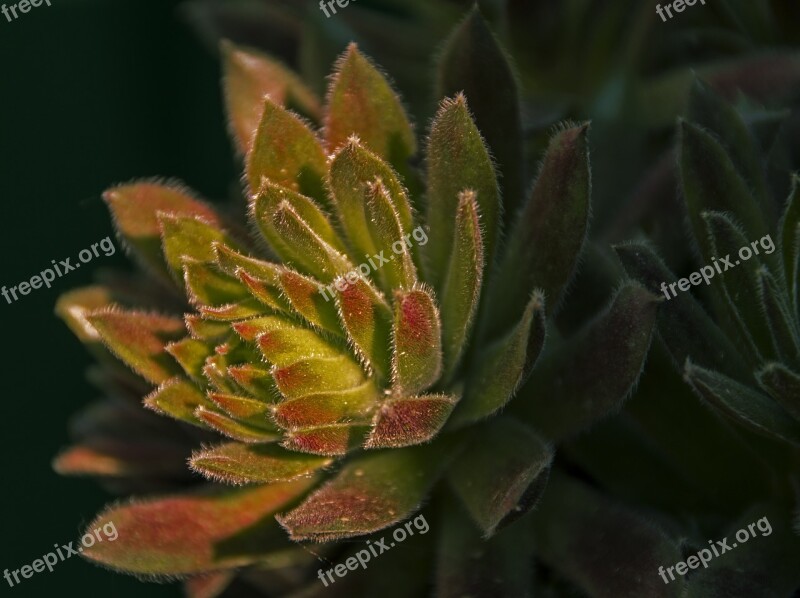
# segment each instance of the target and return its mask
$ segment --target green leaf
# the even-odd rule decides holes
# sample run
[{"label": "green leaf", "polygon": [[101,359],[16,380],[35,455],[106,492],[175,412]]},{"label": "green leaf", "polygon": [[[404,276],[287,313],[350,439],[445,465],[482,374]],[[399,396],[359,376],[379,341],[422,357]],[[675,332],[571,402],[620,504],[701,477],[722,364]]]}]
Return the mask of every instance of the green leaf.
[{"label": "green leaf", "polygon": [[359,279],[353,284],[340,284],[341,291],[335,290],[336,303],[341,321],[350,341],[364,363],[374,370],[379,378],[384,379],[389,377],[391,362],[391,347],[392,313],[385,300],[364,279]]},{"label": "green leaf", "polygon": [[296,107],[306,115],[318,118],[321,113],[320,102],[296,74],[276,60],[254,49],[237,46],[224,40],[221,44],[223,60],[223,79],[226,107],[231,135],[240,154],[244,156],[249,153],[262,113],[264,97],[268,96],[276,103],[282,106]]},{"label": "green leaf", "polygon": [[[683,292],[661,304],[658,311],[658,331],[673,359],[674,365],[680,369],[689,357],[696,363],[722,372],[743,382],[751,379],[751,369],[737,349],[711,319],[691,294]],[[677,282],[674,274],[668,269],[650,246],[642,243],[630,243],[616,246],[615,250],[628,275],[654,294],[660,297],[659,293],[669,293],[663,290],[667,285]]]},{"label": "green leaf", "polygon": [[518,598],[535,596],[533,589],[534,577],[531,573],[531,564],[534,560],[534,543],[527,525],[521,524],[511,526],[488,539],[483,538],[455,498],[451,497],[449,503],[438,525],[440,539],[437,546],[436,579],[436,598],[463,598],[467,597]]},{"label": "green leaf", "polygon": [[485,537],[491,537],[499,527],[504,527],[517,519],[534,507],[545,487],[554,454],[553,449],[526,426],[509,418],[500,417],[483,426],[475,433],[474,440],[456,459],[448,471],[448,479],[455,492],[464,503],[473,519],[480,527]]},{"label": "green leaf", "polygon": [[310,357],[324,357],[331,358],[341,356],[343,351],[331,343],[325,340],[315,332],[301,326],[289,319],[281,316],[265,316],[234,324],[233,328],[245,341],[255,342],[269,363],[281,367],[292,365],[302,359]]},{"label": "green leaf", "polygon": [[666,585],[658,573],[659,567],[676,563],[684,559],[679,546],[657,526],[641,515],[619,504],[611,503],[602,495],[577,481],[555,471],[539,504],[531,518],[537,555],[548,565],[578,585],[587,595],[613,597],[681,598],[684,590],[684,581],[679,578]]},{"label": "green leaf", "polygon": [[476,7],[458,27],[446,44],[439,63],[437,97],[451,97],[463,91],[473,112],[477,124],[499,166],[502,176],[502,192],[507,222],[515,216],[522,201],[524,180],[522,129],[517,85],[507,58]]},{"label": "green leaf", "polygon": [[262,558],[265,543],[275,532],[269,517],[302,494],[312,485],[313,480],[300,480],[292,482],[230,490],[208,489],[155,499],[150,499],[108,509],[88,526],[89,531],[98,528],[116,530],[116,541],[99,542],[83,550],[84,557],[113,569],[140,575],[186,575],[221,568],[232,568],[250,564]]},{"label": "green leaf", "polygon": [[219,224],[219,220],[213,209],[207,204],[196,199],[183,186],[176,184],[165,185],[145,182],[111,188],[102,195],[111,212],[116,228],[125,241],[129,251],[140,265],[148,271],[160,275],[162,279],[171,280],[162,255],[161,230],[158,214],[162,213],[189,218],[198,217],[210,223]]},{"label": "green leaf", "polygon": [[[276,215],[283,205],[289,206],[314,232],[324,242],[341,253],[345,251],[343,244],[327,217],[312,199],[270,181],[266,181],[255,194],[250,206],[253,220],[275,253],[284,261],[298,261],[303,263],[303,246],[293,243],[291,239],[285,238],[275,222]],[[273,282],[271,277],[266,281]]]},{"label": "green leaf", "polygon": [[485,261],[484,246],[478,205],[474,191],[463,191],[459,197],[451,255],[442,294],[442,323],[444,372],[442,377],[447,382],[453,375],[466,348],[481,294]]},{"label": "green leaf", "polygon": [[800,421],[800,375],[780,363],[773,362],[767,364],[758,372],[757,379],[762,388],[768,392],[781,406],[797,420]]},{"label": "green leaf", "polygon": [[707,211],[732,212],[740,222],[744,223],[747,238],[761,238],[769,233],[762,211],[736,169],[728,153],[712,135],[693,124],[681,120],[679,126],[679,153],[678,160],[681,186],[695,238],[708,262],[714,253],[707,240],[702,214]]},{"label": "green leaf", "polygon": [[305,500],[299,507],[277,518],[295,541],[325,541],[362,535],[380,530],[405,519],[420,507],[421,502],[439,475],[444,457],[440,447],[431,445],[375,453],[356,457],[329,481]]},{"label": "green leaf", "polygon": [[798,297],[798,274],[800,274],[800,175],[793,175],[792,180],[792,188],[780,223],[781,239],[781,247],[786,285],[796,313],[800,315],[800,301]]},{"label": "green leaf", "polygon": [[590,210],[591,182],[588,141],[588,124],[562,129],[551,139],[534,186],[511,234],[499,282],[494,288],[492,304],[498,303],[496,310],[505,313],[506,319],[518,316],[534,287],[542,289],[547,300],[547,314],[553,314],[560,305],[564,290],[573,274],[586,239]]},{"label": "green leaf", "polygon": [[380,265],[374,275],[385,281],[384,289],[388,292],[394,289],[411,289],[417,281],[416,270],[410,252],[410,242],[403,239],[403,232],[398,214],[394,207],[388,191],[379,179],[367,185],[365,209],[368,224],[374,244],[380,255],[386,254],[389,263]]},{"label": "green leaf", "polygon": [[212,244],[214,255],[214,261],[221,270],[230,276],[237,277],[241,270],[256,279],[261,280],[274,286],[278,286],[281,267],[277,264],[246,256],[234,250],[222,243],[215,242]]},{"label": "green leaf", "polygon": [[469,377],[464,396],[451,419],[451,427],[458,427],[481,420],[495,413],[507,404],[530,373],[544,345],[546,330],[544,297],[536,291],[531,298],[520,322],[505,336],[478,354],[475,367]]},{"label": "green leaf", "polygon": [[244,299],[246,300],[231,304],[219,306],[208,306],[200,305],[196,306],[197,310],[204,318],[221,322],[229,322],[246,319],[263,313],[263,308],[259,302],[253,299]]},{"label": "green leaf", "polygon": [[243,422],[268,429],[275,429],[269,422],[267,413],[271,410],[268,402],[246,397],[216,392],[209,392],[208,398],[222,410],[232,417],[243,421]]},{"label": "green leaf", "polygon": [[423,395],[396,399],[388,399],[381,404],[373,420],[371,433],[365,445],[366,448],[395,448],[421,444],[429,441],[436,436],[445,424],[457,401],[457,397],[449,395]]},{"label": "green leaf", "polygon": [[364,422],[377,403],[381,393],[371,380],[355,388],[339,391],[325,391],[304,396],[294,399],[282,401],[274,407],[273,416],[276,423],[284,428],[297,429],[339,423]]},{"label": "green leaf", "polygon": [[442,364],[440,316],[431,293],[422,287],[411,291],[396,291],[393,324],[393,343],[392,374],[394,390],[397,395],[410,395],[423,391],[432,385],[440,377]]},{"label": "green leaf", "polygon": [[195,452],[192,456],[189,463],[192,469],[210,479],[221,483],[232,484],[273,484],[279,482],[285,482],[308,477],[331,464],[333,460],[291,452],[274,445],[249,445],[233,442]]},{"label": "green leaf", "polygon": [[791,310],[777,282],[772,275],[766,268],[762,267],[757,272],[759,287],[758,299],[760,299],[761,315],[766,319],[768,330],[771,336],[773,346],[780,359],[787,363],[797,363],[800,356],[800,332],[790,310]]},{"label": "green leaf", "polygon": [[183,269],[183,276],[189,301],[195,305],[219,306],[236,302],[249,298],[250,295],[246,287],[242,285],[239,281],[219,272],[209,263],[204,263],[188,258],[184,258]]},{"label": "green leaf", "polygon": [[525,418],[549,439],[559,440],[581,431],[620,407],[636,385],[642,372],[656,322],[658,300],[636,283],[628,283],[620,289],[602,314],[551,354],[537,367],[522,393],[523,399],[514,404],[525,414]]},{"label": "green leaf", "polygon": [[214,247],[215,243],[226,244],[239,247],[233,239],[214,223],[198,217],[186,216],[177,216],[160,212],[158,218],[161,228],[163,252],[168,265],[175,279],[179,281],[183,279],[183,261],[187,258],[200,262],[213,262],[216,258]]},{"label": "green leaf", "polygon": [[350,139],[334,156],[330,166],[329,184],[339,220],[350,244],[354,260],[358,254],[370,258],[377,250],[372,238],[365,211],[365,200],[367,185],[379,179],[387,190],[399,219],[404,235],[410,233],[413,227],[413,218],[407,194],[394,170],[378,156],[367,149],[357,139]]},{"label": "green leaf", "polygon": [[269,370],[265,367],[259,367],[250,363],[228,367],[228,374],[242,389],[252,396],[260,400],[271,403],[279,397],[279,393]]},{"label": "green leaf", "polygon": [[336,391],[349,389],[362,385],[366,380],[364,372],[356,362],[348,356],[339,356],[326,358],[318,357],[304,359],[284,367],[276,367],[273,371],[273,376],[282,395],[288,399],[294,398],[323,391]]},{"label": "green leaf", "polygon": [[325,205],[326,199],[323,182],[327,167],[325,152],[318,138],[308,125],[295,114],[277,104],[271,98],[265,98],[263,110],[251,151],[247,158],[246,177],[251,193],[256,193],[261,189],[264,179],[298,193],[311,197]]},{"label": "green leaf", "polygon": [[683,376],[700,398],[719,410],[730,419],[763,435],[780,439],[795,445],[800,444],[800,423],[795,421],[778,405],[769,397],[747,386],[741,384],[719,373],[698,366],[687,360]]},{"label": "green leaf", "polygon": [[[282,296],[280,288],[262,280],[253,277],[241,268],[238,272],[238,278],[251,296],[258,302],[278,313],[292,314],[291,304]],[[261,312],[266,311],[261,308]]]},{"label": "green leaf", "polygon": [[96,335],[115,355],[135,372],[153,384],[160,384],[172,376],[180,372],[180,368],[165,350],[166,343],[180,339],[186,332],[183,323],[180,319],[134,311],[125,311],[115,308],[105,308],[85,314],[86,321],[93,327]]},{"label": "green leaf", "polygon": [[201,406],[196,409],[194,414],[196,418],[204,423],[209,427],[226,436],[242,443],[268,443],[276,441],[280,439],[280,435],[271,430],[265,429],[262,427],[243,422],[236,418],[230,417],[222,413],[215,408],[211,409]]},{"label": "green leaf", "polygon": [[386,79],[352,42],[336,64],[329,88],[325,124],[325,134],[328,152],[335,152],[353,135],[357,135],[369,149],[401,170],[409,157],[416,153],[416,139],[407,115],[399,99]]},{"label": "green leaf", "polygon": [[288,269],[283,269],[280,275],[281,289],[295,311],[301,315],[312,325],[341,337],[343,333],[339,320],[335,302],[331,301],[329,296],[324,296],[320,289],[321,285],[315,280]]},{"label": "green leaf", "polygon": [[459,211],[460,194],[466,190],[473,192],[481,216],[485,247],[486,263],[492,263],[500,227],[500,196],[494,165],[478,129],[469,112],[464,95],[458,95],[453,99],[444,100],[433,122],[428,143],[428,182],[427,223],[433,233],[429,244],[426,248],[431,268],[431,279],[438,290],[444,283],[453,245],[457,232],[453,214]]},{"label": "green leaf", "polygon": [[171,355],[181,366],[186,374],[190,377],[195,384],[203,385],[205,381],[202,372],[206,359],[213,354],[213,350],[209,345],[202,341],[191,338],[186,338],[179,341],[170,343],[165,346],[165,351]]},{"label": "green leaf", "polygon": [[143,403],[147,408],[181,421],[204,428],[208,426],[195,416],[196,409],[201,406],[212,408],[212,404],[198,387],[184,379],[177,376],[166,381],[150,394],[143,399]]},{"label": "green leaf", "polygon": [[291,250],[291,258],[287,260],[289,265],[298,265],[298,269],[306,272],[324,282],[330,282],[339,275],[344,274],[353,270],[352,266],[346,256],[322,238],[315,230],[288,201],[284,200],[277,205],[271,219],[271,223],[277,233]]}]

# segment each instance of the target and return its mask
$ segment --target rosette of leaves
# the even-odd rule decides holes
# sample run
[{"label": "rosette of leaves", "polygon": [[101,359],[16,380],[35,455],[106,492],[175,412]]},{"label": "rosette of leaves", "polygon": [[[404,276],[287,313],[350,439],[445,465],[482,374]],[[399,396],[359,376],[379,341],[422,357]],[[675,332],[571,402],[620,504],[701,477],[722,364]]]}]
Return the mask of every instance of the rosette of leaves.
[{"label": "rosette of leaves", "polygon": [[[116,186],[104,194],[120,237],[142,274],[108,276],[101,284],[69,293],[60,299],[57,312],[99,359],[91,376],[110,398],[80,415],[72,426],[77,441],[54,464],[61,473],[97,476],[123,492],[170,491],[105,510],[89,527],[115,522],[119,538],[85,549],[83,556],[115,569],[147,577],[185,577],[189,596],[237,595],[243,590],[285,595],[314,578],[306,594],[419,596],[432,590],[441,598],[473,591],[492,596],[527,596],[534,582],[532,535],[524,518],[544,490],[557,442],[588,427],[621,404],[639,378],[655,319],[655,298],[635,282],[620,286],[607,307],[575,334],[561,335],[553,321],[584,248],[590,209],[588,125],[565,125],[555,130],[529,193],[510,185],[501,194],[500,175],[522,172],[515,83],[502,53],[490,35],[482,40],[489,60],[464,71],[452,52],[441,59],[440,78],[450,95],[442,100],[426,140],[424,176],[409,164],[420,148],[403,106],[384,75],[352,44],[337,62],[324,104],[292,73],[260,53],[226,44],[225,91],[233,140],[245,164],[243,183],[249,203],[246,223],[200,199],[179,184],[146,181]],[[408,519],[423,507],[434,533],[417,537],[328,589],[316,579],[317,571],[349,558],[354,544],[337,541],[376,533]],[[490,115],[490,85],[510,108],[478,130],[471,109]],[[297,543],[322,542],[311,552]],[[286,106],[299,106],[308,121]]]},{"label": "rosette of leaves", "polygon": [[[695,274],[682,284],[660,259],[653,247],[645,243],[632,243],[616,247],[626,271],[654,291],[678,282],[676,298],[662,290],[663,302],[659,310],[659,336],[686,380],[698,395],[725,415],[754,431],[796,446],[800,443],[798,420],[800,400],[800,321],[798,317],[798,271],[800,248],[800,179],[791,176],[791,190],[786,201],[777,201],[768,183],[763,157],[753,131],[734,108],[698,81],[694,86],[690,118],[679,123],[677,165],[690,235],[710,279],[707,285]],[[703,301],[682,290],[698,284]]]}]

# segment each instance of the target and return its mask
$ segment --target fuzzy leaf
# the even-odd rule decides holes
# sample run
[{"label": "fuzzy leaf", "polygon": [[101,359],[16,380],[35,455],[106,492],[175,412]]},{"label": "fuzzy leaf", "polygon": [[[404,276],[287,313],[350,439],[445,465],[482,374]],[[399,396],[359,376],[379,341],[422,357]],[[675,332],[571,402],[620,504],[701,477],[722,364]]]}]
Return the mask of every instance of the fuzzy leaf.
[{"label": "fuzzy leaf", "polygon": [[275,532],[268,517],[305,492],[313,484],[312,479],[234,490],[203,490],[181,495],[141,501],[129,505],[114,507],[104,512],[89,526],[88,530],[113,524],[119,536],[114,542],[99,542],[83,551],[82,556],[114,569],[140,575],[185,575],[221,568],[230,568],[249,564],[261,558],[264,541]]},{"label": "fuzzy leaf", "polygon": [[323,456],[342,456],[362,445],[368,429],[367,425],[333,424],[331,425],[293,430],[286,433],[284,440],[281,445],[289,450]]},{"label": "fuzzy leaf", "polygon": [[388,264],[382,264],[374,274],[384,281],[384,289],[388,291],[399,288],[406,289],[413,287],[417,280],[416,271],[409,248],[404,239],[400,221],[387,189],[379,179],[367,185],[365,209],[368,224],[374,244],[380,254],[388,257]]},{"label": "fuzzy leaf", "polygon": [[509,418],[499,418],[480,428],[473,442],[456,459],[449,469],[448,478],[451,485],[487,538],[495,534],[496,530],[514,521],[534,507],[545,487],[554,453],[553,449],[526,426]]},{"label": "fuzzy leaf", "polygon": [[165,347],[168,342],[178,340],[186,332],[180,319],[134,311],[126,311],[108,308],[86,314],[85,318],[103,342],[116,356],[137,373],[153,384],[160,384],[172,376],[179,373],[180,369],[173,359],[166,353]]},{"label": "fuzzy leaf", "polygon": [[540,288],[547,299],[547,314],[553,314],[560,304],[565,287],[571,278],[584,245],[589,221],[591,186],[588,141],[588,124],[563,129],[551,139],[536,181],[509,240],[500,280],[492,304],[501,301],[496,308],[507,313],[506,318],[517,317],[533,288]]},{"label": "fuzzy leaf", "polygon": [[224,40],[221,45],[223,60],[225,98],[231,134],[239,153],[244,156],[248,154],[261,118],[265,95],[269,97],[280,106],[296,107],[308,116],[318,117],[321,112],[320,102],[296,74],[276,60],[254,49],[236,46]]},{"label": "fuzzy leaf", "polygon": [[521,116],[517,86],[507,58],[476,7],[458,27],[446,44],[440,59],[438,78],[438,97],[451,97],[463,91],[475,116],[475,120],[499,166],[506,214],[509,218],[517,214],[523,194],[524,176]]},{"label": "fuzzy leaf", "polygon": [[728,153],[712,135],[693,124],[681,121],[679,125],[679,161],[681,185],[694,235],[699,244],[704,256],[710,257],[715,254],[706,239],[706,229],[701,217],[704,211],[732,212],[745,225],[747,238],[761,238],[767,234],[768,230],[761,211],[752,194],[736,169]]},{"label": "fuzzy leaf", "polygon": [[683,596],[684,582],[679,578],[666,585],[658,574],[658,568],[684,559],[678,545],[658,527],[636,512],[610,502],[601,495],[582,483],[554,472],[532,520],[537,555],[547,564],[578,585],[586,594],[600,598],[678,598]]},{"label": "fuzzy leaf", "polygon": [[183,277],[189,300],[194,305],[200,304],[210,306],[218,306],[233,303],[247,299],[250,295],[247,290],[239,281],[219,272],[208,263],[202,263],[185,257],[183,265]]},{"label": "fuzzy leaf", "polygon": [[380,395],[378,390],[371,380],[357,387],[341,391],[326,391],[304,396],[294,399],[282,401],[274,407],[273,415],[274,419],[280,426],[291,429],[295,429],[364,420],[375,405]]},{"label": "fuzzy leaf", "polygon": [[401,169],[409,157],[416,153],[416,139],[407,115],[399,99],[386,79],[352,42],[337,63],[330,85],[327,101],[327,115],[325,121],[325,134],[328,151],[332,153],[348,141],[351,135],[357,135],[374,153]]},{"label": "fuzzy leaf", "polygon": [[294,398],[322,391],[335,391],[351,389],[364,383],[366,379],[363,371],[353,359],[347,356],[324,358],[307,358],[284,367],[276,367],[273,371],[273,376],[282,395],[288,399]]},{"label": "fuzzy leaf", "polygon": [[234,250],[222,243],[212,243],[214,254],[214,260],[220,270],[233,277],[238,277],[238,273],[243,271],[253,278],[261,280],[274,286],[278,285],[281,268],[279,265],[246,256]]},{"label": "fuzzy leaf", "polygon": [[539,365],[522,393],[526,401],[519,400],[516,404],[526,415],[526,419],[549,439],[558,440],[577,433],[617,409],[629,395],[639,379],[650,345],[656,319],[658,300],[638,284],[628,283],[620,289],[604,313],[552,354],[547,361]]},{"label": "fuzzy leaf", "polygon": [[247,158],[246,176],[251,193],[256,193],[261,187],[265,178],[276,184],[325,203],[326,197],[324,192],[323,181],[327,167],[325,153],[315,133],[295,114],[277,104],[268,97],[264,102],[264,107],[251,151]]},{"label": "fuzzy leaf", "polygon": [[262,314],[264,310],[260,303],[254,299],[246,299],[236,303],[219,306],[208,306],[200,305],[196,308],[204,318],[221,322],[230,322],[250,318]]},{"label": "fuzzy leaf", "polygon": [[127,247],[139,264],[147,270],[162,275],[162,278],[169,280],[169,274],[164,263],[161,244],[161,228],[159,222],[159,213],[202,218],[208,222],[218,223],[218,216],[209,205],[196,199],[183,187],[177,184],[165,185],[153,183],[139,183],[111,188],[104,193],[103,197],[111,212],[117,230],[127,243]]},{"label": "fuzzy leaf", "polygon": [[214,406],[201,391],[193,384],[177,376],[166,381],[142,400],[145,406],[157,412],[187,423],[202,427],[208,427],[195,416],[196,409],[201,406],[210,408]]},{"label": "fuzzy leaf", "polygon": [[252,396],[260,400],[267,402],[272,402],[278,397],[279,393],[269,370],[252,364],[243,364],[236,366],[230,366],[228,369],[228,375],[244,390]]},{"label": "fuzzy leaf", "polygon": [[536,291],[531,298],[520,322],[504,337],[486,349],[477,359],[476,366],[469,379],[464,396],[451,419],[451,427],[457,427],[476,422],[493,414],[505,406],[511,399],[530,373],[544,345],[546,331],[545,326],[545,310],[544,297]]},{"label": "fuzzy leaf", "polygon": [[466,190],[473,191],[482,220],[485,247],[486,263],[492,263],[500,226],[500,197],[496,174],[491,158],[468,109],[463,95],[457,95],[455,99],[443,101],[433,123],[428,144],[428,177],[429,183],[427,213],[427,222],[433,234],[427,249],[435,288],[442,289],[457,233],[454,215],[459,212],[460,194]]},{"label": "fuzzy leaf", "polygon": [[699,367],[687,360],[683,376],[699,397],[718,409],[729,418],[763,435],[777,438],[795,445],[800,444],[800,423],[795,421],[769,397],[747,386],[741,384],[719,373]]},{"label": "fuzzy leaf", "polygon": [[271,223],[277,233],[291,250],[291,257],[287,260],[290,265],[297,264],[299,268],[322,281],[328,283],[337,276],[353,270],[346,256],[324,240],[289,202],[284,199],[277,207],[272,216]]},{"label": "fuzzy leaf", "polygon": [[85,345],[92,345],[100,340],[97,332],[86,319],[86,313],[109,307],[113,304],[112,292],[104,286],[94,285],[69,291],[61,295],[56,302],[55,312],[64,322],[75,336]]},{"label": "fuzzy leaf", "polygon": [[372,239],[365,212],[365,196],[367,185],[379,179],[387,190],[399,218],[404,235],[412,232],[413,220],[410,205],[407,194],[394,170],[378,156],[367,149],[357,140],[351,140],[337,152],[331,163],[329,183],[340,222],[353,251],[353,256],[364,255],[368,258],[376,253],[377,249]]},{"label": "fuzzy leaf", "polygon": [[781,360],[787,363],[796,363],[800,353],[800,332],[790,310],[790,306],[786,304],[782,290],[772,275],[767,269],[762,267],[757,271],[758,281],[758,296],[760,300],[761,314],[766,320],[774,349]]},{"label": "fuzzy leaf", "polygon": [[380,378],[388,378],[391,364],[391,342],[392,312],[383,298],[376,293],[366,281],[359,279],[354,284],[340,284],[341,291],[336,290],[336,303],[342,324],[358,353],[376,372]]},{"label": "fuzzy leaf", "polygon": [[190,468],[205,476],[220,483],[235,484],[263,483],[270,484],[289,481],[309,476],[331,464],[333,460],[291,452],[274,445],[250,445],[234,442],[220,445],[210,449],[195,452],[190,460]]},{"label": "fuzzy leaf", "polygon": [[186,374],[197,384],[204,384],[203,371],[206,359],[213,354],[213,350],[205,342],[191,338],[186,338],[179,341],[170,343],[165,346],[165,350],[180,364]]},{"label": "fuzzy leaf", "polygon": [[213,223],[197,217],[174,216],[170,214],[160,213],[158,219],[160,224],[164,256],[176,280],[182,280],[184,259],[189,258],[199,262],[211,262],[215,260],[214,243],[223,243],[237,247],[236,242],[220,228]]},{"label": "fuzzy leaf", "polygon": [[484,245],[480,222],[478,205],[474,191],[465,191],[459,194],[459,202],[456,214],[454,236],[449,264],[442,294],[442,324],[444,369],[443,378],[446,382],[455,371],[466,348],[481,294],[485,262]]},{"label": "fuzzy leaf", "polygon": [[208,396],[211,401],[232,417],[257,426],[261,426],[265,428],[273,428],[268,422],[267,415],[270,405],[266,402],[250,398],[216,392],[210,392]]},{"label": "fuzzy leaf", "polygon": [[339,321],[335,302],[331,301],[331,296],[323,296],[319,283],[292,270],[284,269],[280,275],[281,288],[296,312],[303,316],[308,322],[315,326],[341,337],[342,331]]},{"label": "fuzzy leaf", "polygon": [[213,321],[204,319],[198,314],[186,314],[184,318],[187,329],[193,339],[204,341],[213,344],[217,344],[230,335],[230,327],[227,323]]},{"label": "fuzzy leaf", "polygon": [[757,379],[760,385],[789,413],[800,422],[800,375],[782,364],[773,362],[766,365],[757,375]]},{"label": "fuzzy leaf", "polygon": [[[688,357],[698,364],[723,372],[727,375],[743,381],[750,377],[750,368],[737,349],[706,313],[699,303],[688,293],[680,293],[675,297],[660,305],[658,315],[658,331],[678,368],[682,367]],[[618,257],[629,276],[660,297],[662,283],[668,285],[677,281],[674,275],[648,245],[636,243],[615,246]]]},{"label": "fuzzy leaf", "polygon": [[423,288],[413,290],[396,292],[393,325],[393,352],[392,363],[393,383],[396,394],[409,395],[423,391],[432,385],[440,376],[442,363],[440,315],[431,293]]},{"label": "fuzzy leaf", "polygon": [[204,423],[209,427],[226,436],[242,443],[268,443],[276,441],[280,439],[280,435],[271,430],[244,422],[219,412],[216,408],[211,409],[201,406],[195,410],[195,417]]},{"label": "fuzzy leaf", "polygon": [[304,358],[313,357],[339,357],[343,352],[331,343],[325,340],[313,331],[298,325],[287,318],[276,316],[265,316],[235,324],[233,329],[245,340],[251,342],[255,341],[262,353],[270,363],[279,367],[289,366]]},{"label": "fuzzy leaf", "polygon": [[365,446],[370,449],[381,448],[396,448],[425,443],[437,435],[447,420],[457,401],[457,397],[446,395],[423,395],[407,398],[389,399],[382,403],[373,420],[373,427]]},{"label": "fuzzy leaf", "polygon": [[443,457],[441,447],[424,446],[381,452],[356,457],[328,482],[309,497],[297,508],[277,518],[295,541],[311,540],[323,541],[356,536],[380,530],[406,518],[415,511],[440,473]]},{"label": "fuzzy leaf", "polygon": [[262,280],[253,277],[244,270],[238,270],[238,278],[251,296],[256,300],[276,312],[288,314],[292,313],[291,305],[281,294],[280,288]]}]

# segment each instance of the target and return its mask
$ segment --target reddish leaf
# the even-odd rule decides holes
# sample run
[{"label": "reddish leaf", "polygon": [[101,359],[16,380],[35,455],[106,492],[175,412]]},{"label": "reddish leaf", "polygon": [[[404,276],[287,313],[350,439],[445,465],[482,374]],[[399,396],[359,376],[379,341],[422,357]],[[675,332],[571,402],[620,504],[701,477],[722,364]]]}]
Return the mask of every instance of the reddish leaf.
[{"label": "reddish leaf", "polygon": [[416,397],[387,400],[382,404],[373,421],[373,428],[365,445],[366,448],[395,448],[424,443],[432,439],[442,428],[457,401],[457,397],[445,395],[427,395]]}]

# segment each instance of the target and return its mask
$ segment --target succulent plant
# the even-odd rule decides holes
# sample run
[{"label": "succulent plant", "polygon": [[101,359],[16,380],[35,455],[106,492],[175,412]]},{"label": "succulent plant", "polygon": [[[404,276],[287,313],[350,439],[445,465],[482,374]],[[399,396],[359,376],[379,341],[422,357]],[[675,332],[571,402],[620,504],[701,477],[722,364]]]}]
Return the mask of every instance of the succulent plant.
[{"label": "succulent plant", "polygon": [[[548,526],[563,519],[549,516],[532,527],[527,514],[544,492],[558,444],[614,411],[629,395],[641,373],[656,318],[657,299],[636,282],[623,283],[596,317],[562,330],[556,320],[584,251],[589,223],[591,179],[586,124],[564,124],[554,130],[533,186],[525,193],[517,85],[502,51],[477,12],[471,28],[460,28],[450,40],[438,64],[442,99],[426,140],[424,170],[417,167],[418,141],[401,102],[384,75],[352,44],[337,61],[324,104],[292,71],[257,51],[226,43],[224,84],[232,138],[243,161],[247,219],[239,203],[217,208],[175,182],[143,181],[113,187],[104,194],[118,233],[139,272],[106,274],[99,284],[63,295],[56,310],[99,361],[89,375],[108,397],[77,416],[72,428],[76,441],[55,460],[55,468],[63,474],[96,476],[117,492],[146,495],[103,512],[90,527],[114,521],[119,538],[83,551],[89,559],[124,572],[155,578],[185,578],[188,595],[336,595],[527,596],[537,587],[554,591],[583,581],[562,573],[543,573],[534,567],[534,551],[551,567],[565,548]],[[322,558],[324,570],[352,555],[355,536],[374,537],[423,509],[434,533],[419,536],[327,589],[316,579]],[[592,491],[563,471],[555,473],[545,512],[559,511],[569,496],[583,506]],[[484,57],[463,69],[463,55]]]}]

